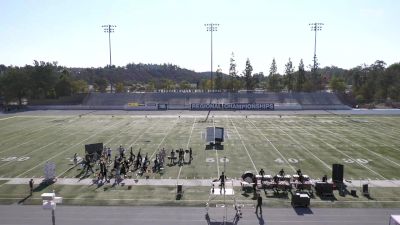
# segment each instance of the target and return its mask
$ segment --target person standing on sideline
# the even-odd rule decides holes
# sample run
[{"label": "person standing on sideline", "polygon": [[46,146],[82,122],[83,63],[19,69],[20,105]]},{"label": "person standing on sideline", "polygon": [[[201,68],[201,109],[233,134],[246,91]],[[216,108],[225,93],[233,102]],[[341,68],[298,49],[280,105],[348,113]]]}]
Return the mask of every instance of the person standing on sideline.
[{"label": "person standing on sideline", "polygon": [[190,146],[189,153],[189,163],[190,165],[193,159],[192,153],[192,149]]},{"label": "person standing on sideline", "polygon": [[33,190],[34,180],[32,179],[30,179],[29,183],[30,191],[30,195],[34,194],[33,193]]},{"label": "person standing on sideline", "polygon": [[256,212],[255,212],[257,215],[258,211],[258,207],[260,210],[260,214],[262,214],[262,199],[261,194],[258,194],[257,201]]},{"label": "person standing on sideline", "polygon": [[223,174],[221,174],[219,179],[220,181],[220,187],[221,185],[220,190],[220,194],[222,191],[223,188],[225,193],[225,185],[226,175],[225,177],[224,172],[221,173]]}]

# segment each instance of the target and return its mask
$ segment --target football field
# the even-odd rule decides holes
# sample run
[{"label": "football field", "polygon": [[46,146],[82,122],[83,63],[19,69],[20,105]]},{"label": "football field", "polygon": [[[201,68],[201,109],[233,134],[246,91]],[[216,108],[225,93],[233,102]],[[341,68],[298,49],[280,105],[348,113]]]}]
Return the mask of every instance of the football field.
[{"label": "football field", "polygon": [[[143,156],[147,153],[151,163],[160,149],[165,148],[168,156],[172,149],[193,149],[193,161],[180,167],[176,165],[166,165],[163,174],[148,172],[143,177],[133,173],[129,174],[130,178],[139,179],[172,179],[191,180],[216,178],[223,170],[229,178],[239,179],[245,171],[256,172],[263,168],[266,174],[275,175],[282,169],[288,174],[294,174],[298,168],[313,179],[319,179],[326,173],[330,179],[332,172],[332,163],[344,164],[344,180],[400,180],[400,117],[385,115],[376,116],[350,115],[260,115],[247,116],[237,115],[210,115],[206,122],[204,113],[198,115],[177,116],[157,115],[37,115],[25,115],[0,117],[0,193],[3,198],[14,194],[20,196],[20,190],[7,187],[6,180],[16,178],[39,178],[44,176],[44,166],[46,162],[54,162],[56,166],[56,174],[58,178],[78,178],[82,168],[73,166],[72,158],[75,152],[83,158],[85,144],[101,142],[113,149],[113,156],[120,145],[128,149],[132,148],[135,156],[139,150]],[[212,126],[225,127],[225,139],[222,150],[206,149],[205,133],[206,128]],[[173,187],[168,191],[173,192]]]}]

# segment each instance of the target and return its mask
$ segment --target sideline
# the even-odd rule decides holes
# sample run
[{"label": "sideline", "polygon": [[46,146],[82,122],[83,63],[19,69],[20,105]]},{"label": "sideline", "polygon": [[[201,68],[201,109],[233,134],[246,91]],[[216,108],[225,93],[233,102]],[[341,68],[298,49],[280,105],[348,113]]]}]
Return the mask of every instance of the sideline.
[{"label": "sideline", "polygon": [[[360,188],[362,184],[368,182],[369,188],[396,188],[400,187],[400,180],[351,180],[351,183],[347,181],[344,182],[348,188]],[[124,186],[130,185],[135,186],[144,186],[148,185],[155,186],[175,186],[179,179],[148,179],[143,178],[139,179],[125,179],[120,183],[125,185]],[[86,185],[90,186],[94,184],[95,179],[88,178],[80,180],[80,178],[58,178],[55,184],[60,185]],[[185,179],[185,186],[200,187],[209,187],[212,179]],[[2,180],[9,180],[2,185],[27,185],[31,178],[2,178]],[[241,179],[232,179],[234,187],[241,187]],[[35,184],[40,184],[43,180],[43,178],[33,178]],[[318,181],[313,179],[312,179],[312,182]],[[106,184],[111,186],[113,184]]]}]

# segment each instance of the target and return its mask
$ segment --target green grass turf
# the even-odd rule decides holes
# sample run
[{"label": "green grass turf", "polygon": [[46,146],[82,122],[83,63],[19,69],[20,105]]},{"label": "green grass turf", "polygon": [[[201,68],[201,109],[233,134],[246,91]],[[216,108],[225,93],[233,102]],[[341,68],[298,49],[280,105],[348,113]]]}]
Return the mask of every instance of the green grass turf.
[{"label": "green grass turf", "polygon": [[[242,117],[214,117],[203,123],[204,117],[151,117],[122,115],[116,116],[97,115],[77,116],[20,116],[0,120],[0,177],[10,178],[17,177],[43,177],[43,168],[46,161],[56,162],[56,174],[61,177],[73,178],[80,172],[77,167],[68,171],[72,163],[70,159],[76,151],[81,157],[84,153],[84,144],[102,142],[113,148],[113,155],[117,146],[133,147],[135,155],[140,148],[142,155],[146,153],[153,158],[159,149],[164,147],[168,153],[172,149],[192,147],[194,159],[191,165],[166,167],[162,178],[206,178],[217,177],[220,172],[226,170],[228,177],[239,178],[244,171],[254,171],[263,168],[267,174],[275,175],[282,167],[288,174],[294,174],[299,167],[303,172],[313,178],[319,178],[326,174],[330,177],[332,163],[340,163],[345,165],[345,179],[400,179],[399,169],[400,165],[400,116],[345,116],[341,117],[333,115],[309,116],[289,116]],[[224,145],[224,150],[205,150],[205,141],[202,137],[206,127],[214,125],[224,127],[227,136]],[[88,195],[94,202],[101,201],[92,190],[82,187],[83,195]],[[5,192],[4,188],[14,185],[2,185],[0,189],[2,195],[12,195],[19,192],[11,188]],[[137,188],[131,191],[142,197],[147,188]],[[159,192],[174,192],[174,187],[166,187]],[[75,186],[64,186],[65,190],[75,190]],[[159,174],[148,174],[152,177],[161,178]],[[224,157],[228,158],[226,164],[221,161]],[[334,202],[343,202],[349,198]],[[209,188],[197,187],[201,190]]]}]

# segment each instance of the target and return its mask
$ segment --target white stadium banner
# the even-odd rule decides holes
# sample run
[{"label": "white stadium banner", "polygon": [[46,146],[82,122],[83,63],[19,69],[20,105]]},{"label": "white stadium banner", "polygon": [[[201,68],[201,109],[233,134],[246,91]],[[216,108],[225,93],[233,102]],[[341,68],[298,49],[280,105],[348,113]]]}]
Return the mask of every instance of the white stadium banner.
[{"label": "white stadium banner", "polygon": [[274,103],[214,103],[208,103],[204,104],[194,103],[195,104],[191,104],[191,110],[274,110]]}]

